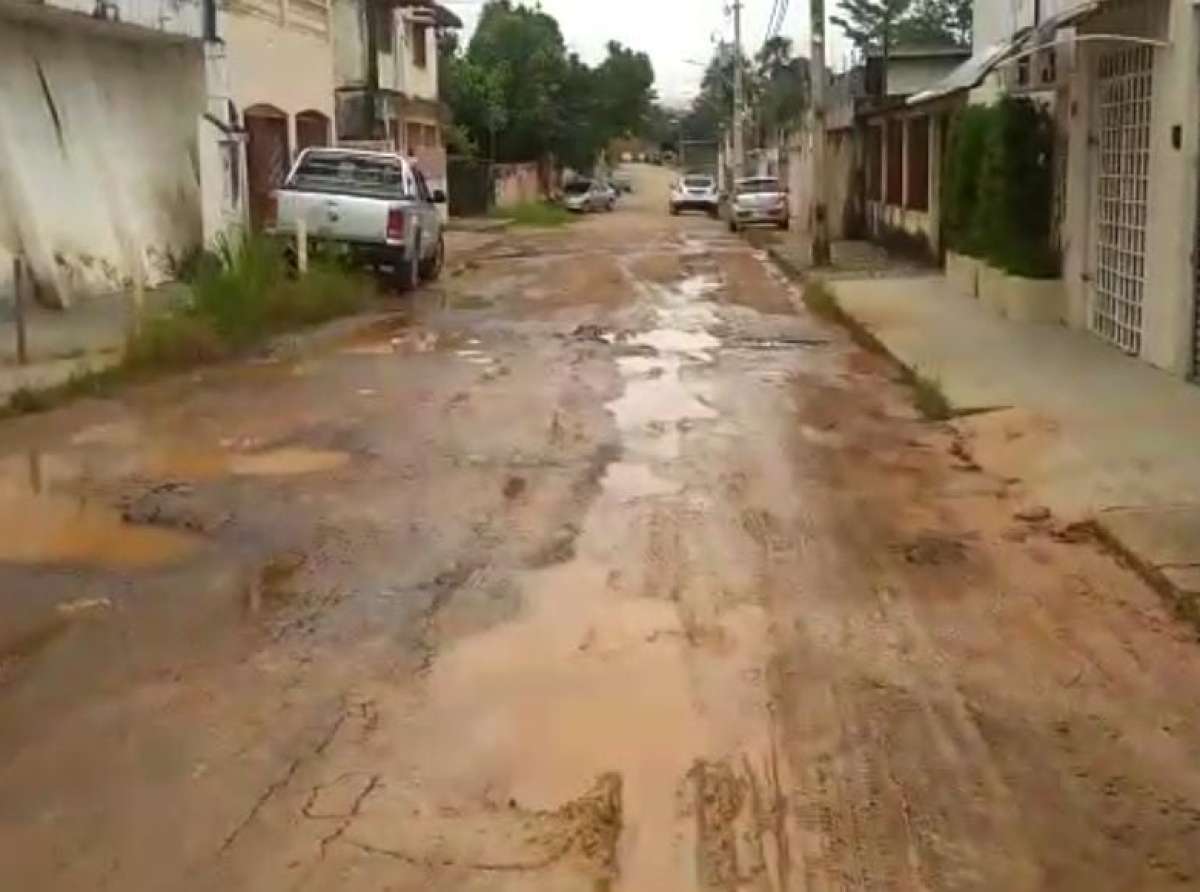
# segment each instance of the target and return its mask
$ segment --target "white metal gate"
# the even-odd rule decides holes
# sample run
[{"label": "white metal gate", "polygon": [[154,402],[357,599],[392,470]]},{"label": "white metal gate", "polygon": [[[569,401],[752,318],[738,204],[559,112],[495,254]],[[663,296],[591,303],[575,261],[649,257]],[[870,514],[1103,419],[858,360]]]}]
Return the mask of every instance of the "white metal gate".
[{"label": "white metal gate", "polygon": [[1140,353],[1145,270],[1147,211],[1149,188],[1153,47],[1140,46],[1105,52],[1098,61],[1096,134],[1099,142],[1095,177],[1094,272],[1091,318],[1092,330],[1130,354]]}]

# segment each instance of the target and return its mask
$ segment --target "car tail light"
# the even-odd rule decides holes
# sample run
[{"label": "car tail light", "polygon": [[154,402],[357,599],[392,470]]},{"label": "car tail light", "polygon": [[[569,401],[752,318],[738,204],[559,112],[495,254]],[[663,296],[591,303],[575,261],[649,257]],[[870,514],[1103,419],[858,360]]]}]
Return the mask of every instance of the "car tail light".
[{"label": "car tail light", "polygon": [[405,219],[403,210],[398,208],[393,208],[389,210],[387,221],[386,237],[389,242],[398,242],[404,240],[405,232]]}]

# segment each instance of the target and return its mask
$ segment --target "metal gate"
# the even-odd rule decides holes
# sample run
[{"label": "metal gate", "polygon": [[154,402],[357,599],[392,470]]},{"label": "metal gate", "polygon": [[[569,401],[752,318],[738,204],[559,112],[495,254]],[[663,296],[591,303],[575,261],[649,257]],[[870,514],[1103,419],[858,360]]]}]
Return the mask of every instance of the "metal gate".
[{"label": "metal gate", "polygon": [[1138,354],[1141,349],[1149,186],[1153,47],[1139,46],[1106,52],[1098,60],[1096,135],[1099,141],[1095,180],[1094,273],[1091,318],[1092,331],[1129,353]]},{"label": "metal gate", "polygon": [[495,203],[493,172],[491,162],[452,156],[447,162],[447,177],[449,189],[449,212],[452,217],[486,215]]}]

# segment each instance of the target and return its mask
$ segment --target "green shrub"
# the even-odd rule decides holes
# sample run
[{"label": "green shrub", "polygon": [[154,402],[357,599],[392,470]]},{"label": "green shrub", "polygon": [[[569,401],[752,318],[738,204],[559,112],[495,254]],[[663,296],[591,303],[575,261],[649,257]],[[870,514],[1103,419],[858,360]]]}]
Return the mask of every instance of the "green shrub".
[{"label": "green shrub", "polygon": [[957,114],[951,130],[943,186],[943,214],[948,245],[956,251],[980,257],[1012,274],[1030,277],[1053,277],[1059,274],[1060,260],[1051,240],[1054,134],[1053,121],[1045,110],[1028,99],[1005,98],[991,107],[968,107]]},{"label": "green shrub", "polygon": [[514,225],[521,226],[551,228],[561,227],[575,219],[574,215],[561,206],[545,202],[530,202],[495,210],[496,216],[511,220]]},{"label": "green shrub", "polygon": [[326,261],[311,262],[308,274],[282,282],[268,293],[266,312],[269,325],[274,329],[284,329],[298,326],[316,324],[360,311],[376,293],[374,283],[368,277],[348,271],[340,265]]},{"label": "green shrub", "polygon": [[947,156],[942,186],[943,225],[948,246],[961,253],[977,256],[984,252],[971,238],[971,227],[978,199],[980,165],[990,123],[990,109],[979,106],[968,106],[960,111],[952,122],[947,145]]},{"label": "green shrub", "polygon": [[229,354],[228,348],[209,319],[194,312],[175,311],[145,318],[137,331],[127,342],[124,359],[125,367],[136,370],[163,369],[183,369],[224,358]]},{"label": "green shrub", "polygon": [[208,321],[222,340],[235,348],[245,347],[262,337],[267,328],[269,299],[272,291],[284,283],[287,271],[282,249],[278,242],[257,234],[236,234],[218,239],[215,253],[220,262],[216,265],[203,268],[192,285],[192,310],[194,314]]}]

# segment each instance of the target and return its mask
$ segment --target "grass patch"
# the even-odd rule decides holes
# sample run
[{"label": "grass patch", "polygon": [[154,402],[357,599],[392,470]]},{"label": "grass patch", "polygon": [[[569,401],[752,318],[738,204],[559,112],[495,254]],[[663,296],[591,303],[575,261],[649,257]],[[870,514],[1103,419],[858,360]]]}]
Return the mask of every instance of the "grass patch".
[{"label": "grass patch", "polygon": [[927,420],[942,421],[952,418],[954,413],[938,379],[929,377],[904,365],[894,358],[880,341],[860,322],[843,310],[832,291],[824,281],[810,280],[804,285],[803,298],[809,310],[819,317],[835,323],[845,328],[853,341],[859,346],[871,352],[888,357],[897,363],[904,383],[911,389],[914,405],[918,412]]},{"label": "grass patch", "polygon": [[565,226],[575,219],[575,215],[559,205],[541,201],[523,203],[511,207],[496,209],[495,216],[511,220],[513,225],[529,227],[554,228]]},{"label": "grass patch", "polygon": [[290,270],[280,244],[261,236],[240,236],[223,239],[205,261],[196,263],[188,301],[144,318],[128,341],[120,364],[100,371],[81,369],[59,386],[35,390],[23,388],[11,394],[0,415],[21,415],[46,411],[76,397],[109,395],[118,384],[159,372],[179,371],[237,356],[278,333],[331,320],[360,311],[376,296],[374,280],[349,268],[336,257],[313,256],[307,274],[297,275]]}]

